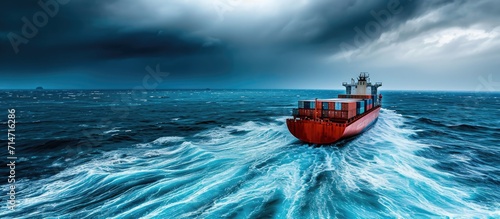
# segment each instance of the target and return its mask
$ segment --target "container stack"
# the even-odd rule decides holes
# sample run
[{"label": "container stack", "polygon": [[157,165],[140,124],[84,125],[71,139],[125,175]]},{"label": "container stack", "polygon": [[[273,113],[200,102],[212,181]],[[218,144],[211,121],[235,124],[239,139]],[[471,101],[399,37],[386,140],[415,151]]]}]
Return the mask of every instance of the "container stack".
[{"label": "container stack", "polygon": [[[302,117],[315,118],[325,118],[342,120],[346,120],[354,117],[360,114],[357,112],[363,112],[366,110],[365,105],[365,100],[355,99],[345,99],[335,98],[337,99],[315,100],[310,100],[298,101],[299,108],[293,112],[294,116]],[[359,108],[359,107],[363,106],[363,109]]]},{"label": "container stack", "polygon": [[315,100],[311,100],[307,101],[299,101],[298,104],[299,108],[298,109],[298,115],[311,118],[315,116],[314,115],[316,107],[316,102]]},{"label": "container stack", "polygon": [[344,94],[339,94],[338,97],[342,99],[352,98],[361,99],[365,100],[364,107],[365,107],[364,110],[359,109],[361,110],[358,111],[362,114],[362,111],[366,111],[365,112],[371,109],[375,106],[377,96],[375,95],[362,95]]}]

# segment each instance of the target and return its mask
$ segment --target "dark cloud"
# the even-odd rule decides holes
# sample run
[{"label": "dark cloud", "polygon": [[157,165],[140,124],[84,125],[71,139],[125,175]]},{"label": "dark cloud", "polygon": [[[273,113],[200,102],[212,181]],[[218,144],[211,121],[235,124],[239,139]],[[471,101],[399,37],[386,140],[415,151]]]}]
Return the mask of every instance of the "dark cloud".
[{"label": "dark cloud", "polygon": [[[65,5],[59,5],[59,13],[48,21],[46,26],[38,28],[36,36],[31,38],[25,37],[30,41],[26,44],[19,44],[19,52],[16,54],[6,34],[12,32],[24,38],[22,28],[25,24],[20,18],[28,17],[42,10],[40,6],[34,2],[30,4],[14,4],[10,1],[8,7],[16,13],[10,13],[1,20],[8,20],[10,25],[2,26],[2,49],[0,53],[0,63],[3,67],[3,74],[50,74],[55,71],[61,71],[65,69],[86,69],[91,74],[110,74],[106,65],[110,61],[131,60],[142,68],[148,63],[154,62],[165,64],[167,68],[178,69],[183,73],[193,73],[212,72],[216,74],[222,71],[226,71],[230,61],[223,45],[214,42],[207,44],[207,38],[180,31],[172,30],[164,27],[126,28],[108,22],[104,11],[98,9],[109,3],[99,3],[102,1],[72,1]],[[131,67],[127,64],[123,66],[125,72]],[[97,67],[93,71],[89,65]],[[119,67],[114,66],[118,72]],[[32,19],[28,20],[32,23]]]},{"label": "dark cloud", "polygon": [[[412,54],[424,54],[410,60],[415,60],[448,51],[455,53],[473,47],[477,39],[490,39],[490,48],[496,48],[499,5],[494,1],[414,1],[408,0],[368,1],[346,1],[324,0],[295,2],[283,1],[236,1],[214,0],[199,2],[188,0],[156,1],[123,1],[73,0],[63,5],[59,4],[57,11],[37,33],[33,38],[23,36],[24,16],[33,23],[33,16],[44,10],[37,1],[3,1],[0,16],[0,76],[25,80],[34,75],[44,75],[55,77],[62,72],[87,75],[91,78],[100,78],[100,85],[88,84],[89,87],[100,87],[119,75],[123,86],[128,86],[144,74],[144,66],[160,64],[164,70],[172,72],[171,80],[186,84],[198,78],[208,85],[233,82],[244,79],[256,81],[253,85],[270,78],[288,82],[276,87],[289,87],[295,84],[291,79],[298,79],[304,72],[324,78],[336,70],[336,76],[349,77],[359,71],[368,71],[382,65],[393,66],[395,62],[385,62],[382,58],[402,57],[400,48],[410,48],[405,52],[416,50]],[[16,54],[10,41],[11,33],[25,37],[30,42],[18,46],[19,50]],[[450,37],[441,33],[449,28],[459,28],[455,31],[460,37],[451,37],[452,42],[441,47]],[[436,45],[421,46],[422,42],[429,42],[433,36],[444,38],[435,40]],[[476,53],[491,54],[491,50]],[[42,0],[41,2],[56,2],[56,0]],[[342,42],[350,47],[341,47]],[[344,60],[347,53],[350,60]],[[223,4],[223,9],[215,7]]]}]

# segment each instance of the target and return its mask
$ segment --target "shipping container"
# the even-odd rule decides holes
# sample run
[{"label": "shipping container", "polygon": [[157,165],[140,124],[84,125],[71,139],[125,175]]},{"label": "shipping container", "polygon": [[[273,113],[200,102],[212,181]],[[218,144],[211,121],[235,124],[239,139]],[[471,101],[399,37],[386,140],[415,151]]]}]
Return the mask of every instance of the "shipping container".
[{"label": "shipping container", "polygon": [[315,110],[313,109],[299,109],[299,114],[300,116],[311,117],[311,119],[314,115]]},{"label": "shipping container", "polygon": [[299,116],[299,109],[294,109],[296,108],[292,109],[292,115],[295,116]]},{"label": "shipping container", "polygon": [[355,110],[350,110],[348,111],[348,115],[347,119],[348,119],[352,118],[356,116],[356,110],[354,109]]},{"label": "shipping container", "polygon": [[315,106],[315,101],[304,101],[304,109],[315,109],[316,105]]},{"label": "shipping container", "polygon": [[299,109],[303,109],[304,107],[304,101],[298,101],[298,107]]},{"label": "shipping container", "polygon": [[341,111],[337,110],[335,111],[334,112],[333,118],[341,118]]},{"label": "shipping container", "polygon": [[335,110],[335,102],[328,102],[329,109],[334,110]]},{"label": "shipping container", "polygon": [[329,111],[331,110],[322,110],[322,117],[325,118],[329,118],[330,116],[329,115]]},{"label": "shipping container", "polygon": [[363,101],[359,101],[357,102],[356,103],[356,109],[358,109],[363,108],[364,110],[365,106],[365,102]]},{"label": "shipping container", "polygon": [[349,119],[355,116],[356,116],[356,110],[351,110],[347,111],[341,110],[342,111],[336,110],[323,110],[322,114],[324,118],[341,119]]},{"label": "shipping container", "polygon": [[341,103],[341,110],[351,110],[356,109],[356,102],[349,102],[345,103]]},{"label": "shipping container", "polygon": [[322,117],[325,118],[334,118],[334,112],[336,111],[332,110],[322,110]]},{"label": "shipping container", "polygon": [[[352,110],[347,110],[349,111],[340,110],[322,110],[321,112],[321,116],[322,118],[339,119],[349,119],[356,116],[356,109]],[[304,114],[302,115],[310,117],[315,113],[313,112],[311,113],[306,110]]]},{"label": "shipping container", "polygon": [[349,114],[348,111],[341,111],[340,116],[340,118],[344,119],[348,119],[349,118]]},{"label": "shipping container", "polygon": [[337,111],[333,110],[334,111],[330,111],[329,116],[331,118],[336,118],[334,119],[339,118],[339,112],[341,111]]},{"label": "shipping container", "polygon": [[338,102],[335,102],[335,110],[342,110],[342,103]]},{"label": "shipping container", "polygon": [[327,102],[322,102],[322,109],[324,110],[328,110],[329,108],[329,103]]},{"label": "shipping container", "polygon": [[352,110],[348,111],[342,111],[342,118],[345,119],[349,119],[355,116],[356,116],[355,109],[354,111]]},{"label": "shipping container", "polygon": [[362,107],[358,109],[357,110],[357,115],[363,114],[365,111],[363,107]]},{"label": "shipping container", "polygon": [[310,109],[310,102],[308,101],[304,101],[304,107],[302,108],[306,109]]}]

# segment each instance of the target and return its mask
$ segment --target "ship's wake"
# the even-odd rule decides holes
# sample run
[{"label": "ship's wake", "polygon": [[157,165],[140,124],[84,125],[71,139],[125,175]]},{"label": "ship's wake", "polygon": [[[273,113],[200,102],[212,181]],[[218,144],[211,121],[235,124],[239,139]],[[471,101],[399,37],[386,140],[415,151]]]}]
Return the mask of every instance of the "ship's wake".
[{"label": "ship's wake", "polygon": [[[446,215],[452,217],[473,217],[479,215],[499,216],[499,212],[468,202],[472,192],[454,181],[452,175],[438,171],[433,166],[437,161],[418,156],[417,152],[425,151],[428,146],[411,139],[415,131],[408,127],[403,117],[390,110],[382,110],[378,122],[365,133],[345,143],[343,147],[332,146],[314,147],[298,142],[287,130],[284,117],[278,117],[271,123],[247,122],[233,126],[218,127],[189,137],[167,136],[148,143],[134,145],[129,148],[112,151],[83,164],[69,168],[54,176],[32,182],[26,181],[20,183],[19,211],[24,212],[25,218],[42,217],[55,214],[64,217],[131,217],[192,218],[239,217],[248,218],[285,217],[289,218],[370,217],[401,217],[406,218],[418,216]],[[9,213],[0,213],[0,216],[9,216]]]}]

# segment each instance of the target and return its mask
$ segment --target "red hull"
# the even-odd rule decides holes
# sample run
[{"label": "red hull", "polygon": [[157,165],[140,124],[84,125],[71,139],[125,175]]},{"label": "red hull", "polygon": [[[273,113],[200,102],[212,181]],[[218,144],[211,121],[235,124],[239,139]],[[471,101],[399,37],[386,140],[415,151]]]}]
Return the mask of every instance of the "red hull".
[{"label": "red hull", "polygon": [[288,119],[286,120],[288,129],[295,137],[304,142],[316,144],[330,144],[338,141],[342,139],[356,135],[362,132],[374,122],[375,122],[379,115],[380,108],[378,105],[359,117],[348,123],[347,121],[343,122],[337,122],[318,119],[316,120]]}]

